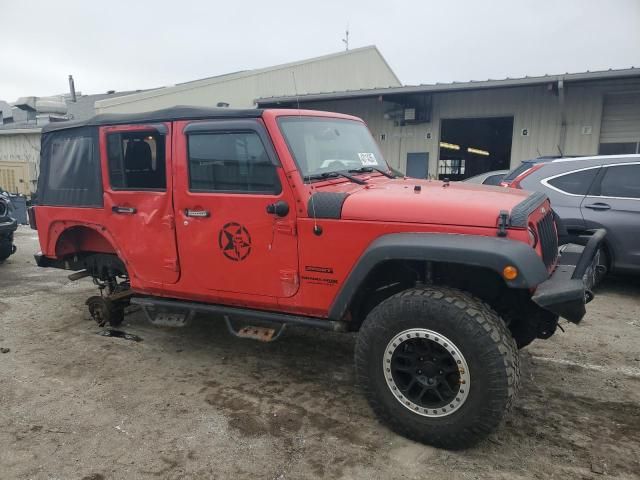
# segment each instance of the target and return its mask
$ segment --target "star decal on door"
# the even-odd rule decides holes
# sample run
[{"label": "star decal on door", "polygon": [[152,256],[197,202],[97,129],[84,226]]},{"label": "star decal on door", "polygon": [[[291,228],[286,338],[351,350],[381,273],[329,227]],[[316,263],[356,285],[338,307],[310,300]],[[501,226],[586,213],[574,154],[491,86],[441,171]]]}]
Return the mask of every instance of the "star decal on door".
[{"label": "star decal on door", "polygon": [[251,253],[251,238],[247,229],[243,226],[235,222],[231,222],[224,225],[219,234],[219,246],[224,256],[234,261],[242,261]]}]

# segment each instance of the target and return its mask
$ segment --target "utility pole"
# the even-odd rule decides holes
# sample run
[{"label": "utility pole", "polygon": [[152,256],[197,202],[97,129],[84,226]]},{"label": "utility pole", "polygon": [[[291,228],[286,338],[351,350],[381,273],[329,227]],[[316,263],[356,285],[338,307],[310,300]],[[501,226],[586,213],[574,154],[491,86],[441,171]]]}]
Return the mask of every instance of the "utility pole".
[{"label": "utility pole", "polygon": [[349,49],[349,27],[348,24],[345,33],[345,38],[342,39],[342,41],[345,45],[346,49],[347,52]]}]

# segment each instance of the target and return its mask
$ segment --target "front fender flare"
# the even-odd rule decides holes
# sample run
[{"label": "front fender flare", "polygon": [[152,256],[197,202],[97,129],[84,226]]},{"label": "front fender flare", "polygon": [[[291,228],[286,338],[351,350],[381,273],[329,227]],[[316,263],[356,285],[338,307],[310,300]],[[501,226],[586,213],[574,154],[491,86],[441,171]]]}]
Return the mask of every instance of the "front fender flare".
[{"label": "front fender flare", "polygon": [[330,319],[342,319],[359,287],[376,265],[389,260],[421,260],[452,263],[477,267],[483,267],[494,271],[502,277],[504,266],[511,265],[518,269],[519,275],[513,280],[505,280],[506,285],[511,288],[533,288],[548,279],[549,275],[542,260],[532,248],[523,242],[492,237],[474,235],[417,233],[396,233],[382,236],[373,241],[358,260],[335,298],[328,315]]}]

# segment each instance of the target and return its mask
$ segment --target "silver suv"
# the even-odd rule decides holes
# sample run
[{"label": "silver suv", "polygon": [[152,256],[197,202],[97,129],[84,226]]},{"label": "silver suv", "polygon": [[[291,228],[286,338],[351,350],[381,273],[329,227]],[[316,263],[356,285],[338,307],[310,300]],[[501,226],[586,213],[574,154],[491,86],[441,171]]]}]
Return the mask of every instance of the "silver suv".
[{"label": "silver suv", "polygon": [[610,271],[633,273],[640,273],[640,154],[565,158],[541,158],[524,162],[504,178],[503,186],[543,192],[550,198],[553,209],[557,212],[567,230],[567,236],[563,241],[581,243],[581,237],[588,235],[590,230],[603,227],[608,231],[601,254],[601,264]]}]

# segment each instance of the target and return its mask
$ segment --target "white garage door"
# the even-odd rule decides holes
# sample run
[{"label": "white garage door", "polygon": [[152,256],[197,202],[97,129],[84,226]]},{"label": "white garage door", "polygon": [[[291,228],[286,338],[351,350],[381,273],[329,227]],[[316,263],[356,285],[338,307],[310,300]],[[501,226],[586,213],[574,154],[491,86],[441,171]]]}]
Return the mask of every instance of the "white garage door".
[{"label": "white garage door", "polygon": [[603,107],[599,154],[617,154],[640,153],[640,93],[626,93],[624,94],[617,94],[605,95]]}]

